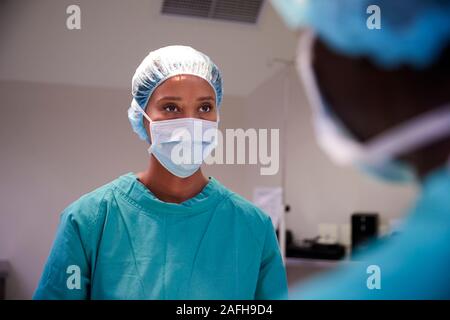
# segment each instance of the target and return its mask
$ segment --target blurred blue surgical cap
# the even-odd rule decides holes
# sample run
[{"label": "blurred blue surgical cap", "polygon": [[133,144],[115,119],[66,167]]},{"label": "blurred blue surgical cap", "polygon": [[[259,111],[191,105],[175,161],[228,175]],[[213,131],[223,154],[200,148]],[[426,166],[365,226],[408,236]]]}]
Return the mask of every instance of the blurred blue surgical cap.
[{"label": "blurred blue surgical cap", "polygon": [[132,93],[133,99],[130,107],[128,110],[128,117],[133,129],[139,136],[143,140],[150,141],[144,127],[143,116],[135,104],[136,102],[144,111],[152,94],[157,87],[166,80],[171,77],[182,74],[188,74],[197,76],[203,78],[211,85],[215,92],[217,108],[219,108],[221,104],[223,94],[222,87],[222,77],[219,69],[208,56],[188,46],[175,45],[171,45],[150,52],[144,59],[138,67],[132,79]]},{"label": "blurred blue surgical cap", "polygon": [[[449,43],[450,35],[450,0],[271,0],[275,8],[283,18],[289,27],[296,28],[303,26],[309,26],[318,34],[320,38],[337,51],[350,56],[366,56],[370,58],[376,63],[387,68],[394,67],[400,64],[407,64],[417,68],[422,68],[432,63],[439,55],[444,47]],[[373,11],[367,8],[372,5],[377,5],[380,10],[381,29],[369,29],[366,24],[367,19],[372,15]]]}]

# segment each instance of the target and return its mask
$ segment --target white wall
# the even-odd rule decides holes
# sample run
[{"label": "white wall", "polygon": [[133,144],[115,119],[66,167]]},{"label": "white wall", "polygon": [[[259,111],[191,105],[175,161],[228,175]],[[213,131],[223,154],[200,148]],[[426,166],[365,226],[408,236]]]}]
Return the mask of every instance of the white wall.
[{"label": "white wall", "polygon": [[[160,14],[162,0],[76,0],[1,0],[0,5],[0,80],[18,80],[87,86],[101,86],[109,88],[128,88],[132,75],[138,64],[149,51],[171,44],[183,44],[192,46],[210,55],[221,68],[225,78],[229,79],[224,92],[233,95],[246,95],[266,79],[276,72],[279,66],[267,64],[273,58],[290,58],[295,47],[294,34],[288,31],[280,18],[267,0],[264,4],[257,24],[247,24]],[[73,3],[79,5],[81,10],[81,30],[67,30],[66,25],[66,8]]]}]

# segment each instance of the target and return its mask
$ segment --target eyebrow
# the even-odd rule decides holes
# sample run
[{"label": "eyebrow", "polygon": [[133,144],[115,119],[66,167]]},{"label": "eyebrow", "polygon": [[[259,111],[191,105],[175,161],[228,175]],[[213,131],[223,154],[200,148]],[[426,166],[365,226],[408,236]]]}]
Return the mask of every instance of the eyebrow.
[{"label": "eyebrow", "polygon": [[[170,100],[174,100],[179,101],[183,99],[181,97],[173,96],[166,96],[161,98],[157,101]],[[199,101],[213,100],[215,99],[211,96],[203,96],[205,97],[200,97],[196,100]]]}]

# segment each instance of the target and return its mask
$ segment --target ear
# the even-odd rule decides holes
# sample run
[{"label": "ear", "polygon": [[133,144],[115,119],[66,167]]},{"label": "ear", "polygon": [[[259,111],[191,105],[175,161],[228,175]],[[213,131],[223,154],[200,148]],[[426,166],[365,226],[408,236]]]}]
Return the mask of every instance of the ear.
[{"label": "ear", "polygon": [[151,145],[151,141],[150,128],[150,124],[148,120],[143,116],[142,118],[143,124],[147,137],[146,141]]}]

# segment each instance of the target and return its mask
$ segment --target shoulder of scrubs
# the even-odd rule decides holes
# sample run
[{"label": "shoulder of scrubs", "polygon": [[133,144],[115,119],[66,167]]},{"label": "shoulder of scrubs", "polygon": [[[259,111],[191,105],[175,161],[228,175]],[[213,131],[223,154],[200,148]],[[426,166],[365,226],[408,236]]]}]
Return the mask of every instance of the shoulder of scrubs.
[{"label": "shoulder of scrubs", "polygon": [[38,286],[34,294],[33,299],[88,299],[91,275],[90,265],[95,265],[96,249],[105,217],[109,200],[112,196],[113,183],[111,182],[83,196],[71,204],[61,213],[60,220],[55,239]]},{"label": "shoulder of scrubs", "polygon": [[369,249],[335,271],[312,281],[297,285],[293,292],[293,298],[298,299],[450,299],[450,234],[450,171],[447,167],[433,173],[426,178],[422,186],[422,192],[400,230],[398,235],[394,235],[382,241],[375,241]]},{"label": "shoulder of scrubs", "polygon": [[252,234],[259,243],[262,249],[262,254],[260,264],[260,269],[257,286],[255,294],[255,299],[259,300],[272,299],[286,299],[288,290],[286,274],[280,251],[278,242],[272,222],[269,216],[249,201],[238,195],[233,193],[227,200],[227,204],[231,207],[229,208],[236,213],[238,221],[247,228],[248,233]]}]

